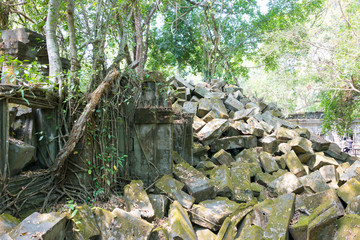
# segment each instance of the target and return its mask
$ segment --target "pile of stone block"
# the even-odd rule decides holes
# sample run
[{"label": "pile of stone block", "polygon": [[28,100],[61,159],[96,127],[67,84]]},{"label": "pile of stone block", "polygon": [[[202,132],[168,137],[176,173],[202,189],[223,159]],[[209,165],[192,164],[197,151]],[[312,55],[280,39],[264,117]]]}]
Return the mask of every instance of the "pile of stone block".
[{"label": "pile of stone block", "polygon": [[[124,188],[125,210],[115,209],[111,212],[100,208],[91,208],[85,205],[77,208],[77,214],[71,218],[73,229],[73,239],[197,239],[201,240],[250,239],[292,239],[296,240],[309,239],[360,239],[360,160],[342,152],[338,146],[310,133],[307,129],[300,128],[284,120],[283,115],[275,104],[265,104],[263,100],[245,96],[239,87],[228,85],[221,81],[214,81],[210,84],[200,83],[195,85],[178,77],[173,77],[171,84],[175,89],[176,97],[173,102],[173,110],[193,115],[193,159],[184,158],[175,150],[172,155],[174,166],[171,174],[165,174],[146,189],[141,181],[133,181]],[[18,227],[14,227],[6,236],[13,236]]]}]

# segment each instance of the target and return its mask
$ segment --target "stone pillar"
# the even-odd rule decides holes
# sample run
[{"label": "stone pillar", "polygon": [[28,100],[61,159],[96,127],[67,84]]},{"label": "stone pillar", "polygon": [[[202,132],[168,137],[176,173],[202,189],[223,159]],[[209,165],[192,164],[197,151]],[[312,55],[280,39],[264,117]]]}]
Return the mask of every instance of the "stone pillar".
[{"label": "stone pillar", "polygon": [[37,133],[38,141],[37,152],[37,156],[38,160],[43,167],[47,168],[51,167],[55,159],[58,152],[58,144],[57,131],[58,124],[57,113],[56,109],[35,109],[35,132]]},{"label": "stone pillar", "polygon": [[171,174],[173,165],[172,160],[173,116],[173,112],[169,110],[153,108],[154,109],[136,109],[135,116],[135,122],[134,137],[133,150],[129,156],[131,160],[129,168],[131,178],[140,178],[147,186],[156,180],[156,178],[165,174]]},{"label": "stone pillar", "polygon": [[192,119],[193,119],[191,114],[183,114],[179,115],[175,115],[174,125],[173,130],[174,134],[173,141],[173,150],[179,153],[179,154],[185,161],[191,165],[193,165],[193,136]]},{"label": "stone pillar", "polygon": [[9,138],[9,119],[7,99],[2,99],[4,100],[0,100],[0,178],[6,179],[7,176],[8,178],[8,158]]}]

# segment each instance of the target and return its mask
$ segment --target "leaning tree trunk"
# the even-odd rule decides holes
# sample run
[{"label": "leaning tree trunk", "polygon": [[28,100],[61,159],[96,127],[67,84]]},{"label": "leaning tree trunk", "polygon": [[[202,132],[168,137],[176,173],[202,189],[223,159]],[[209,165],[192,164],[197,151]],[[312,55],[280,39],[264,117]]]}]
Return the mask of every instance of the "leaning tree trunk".
[{"label": "leaning tree trunk", "polygon": [[59,9],[61,1],[59,0],[49,0],[48,9],[45,32],[46,32],[46,40],[47,48],[49,63],[49,76],[51,81],[59,86],[59,90],[60,102],[63,98],[62,91],[62,66],[59,52],[59,48],[56,40],[56,33],[58,18]]},{"label": "leaning tree trunk", "polygon": [[67,9],[68,22],[69,34],[69,40],[70,52],[71,64],[70,73],[71,71],[70,88],[70,94],[75,96],[79,89],[79,80],[77,76],[77,73],[80,69],[80,65],[77,57],[76,38],[75,32],[74,13],[74,0],[68,0],[69,2]]},{"label": "leaning tree trunk", "polygon": [[[99,102],[100,99],[104,92],[109,89],[115,79],[119,76],[119,73],[115,68],[109,72],[102,83],[95,89],[95,91],[90,94],[89,101],[85,107],[81,115],[77,120],[71,131],[69,138],[64,147],[60,151],[57,156],[51,170],[57,178],[64,175],[61,174],[61,170],[63,166],[65,161],[73,151],[76,145],[83,135],[86,128],[86,124],[90,118]],[[60,179],[61,182],[64,179]]]},{"label": "leaning tree trunk", "polygon": [[[9,25],[9,16],[10,12],[9,11],[9,7],[4,4],[1,1],[0,4],[0,30],[4,30],[8,29]],[[8,2],[7,0],[6,2]]]}]

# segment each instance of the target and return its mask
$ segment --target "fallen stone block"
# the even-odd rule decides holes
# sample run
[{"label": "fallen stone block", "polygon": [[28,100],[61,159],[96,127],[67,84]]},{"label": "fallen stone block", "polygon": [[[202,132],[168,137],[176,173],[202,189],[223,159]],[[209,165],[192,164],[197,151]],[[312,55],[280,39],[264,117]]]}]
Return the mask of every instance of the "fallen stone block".
[{"label": "fallen stone block", "polygon": [[182,107],[183,103],[181,99],[179,99],[175,101],[172,105],[172,109],[174,112],[181,113],[182,111]]},{"label": "fallen stone block", "polygon": [[345,202],[348,204],[350,203],[352,199],[359,195],[360,195],[360,182],[354,178],[352,178],[339,188],[337,191],[338,196]]},{"label": "fallen stone block", "polygon": [[151,203],[149,198],[144,188],[143,182],[140,180],[132,180],[130,184],[126,185],[124,188],[124,194],[125,204],[128,212],[138,212],[141,216],[142,217],[146,219],[150,219],[154,217],[154,210]]},{"label": "fallen stone block", "polygon": [[217,167],[213,162],[209,161],[202,161],[198,163],[196,167],[196,169],[200,170],[201,169],[205,171],[211,170]]},{"label": "fallen stone block", "polygon": [[280,143],[278,147],[279,148],[279,152],[285,154],[291,151],[292,150],[292,146],[291,148],[290,144],[286,143]]},{"label": "fallen stone block", "polygon": [[337,166],[339,165],[335,159],[328,157],[327,157],[322,153],[316,153],[314,158],[310,159],[307,164],[309,167],[311,171],[315,171],[319,169],[323,166],[328,165],[333,165]]},{"label": "fallen stone block", "polygon": [[254,198],[253,200],[246,203],[240,203],[238,208],[230,215],[230,219],[232,223],[236,226],[246,218],[251,211],[252,213],[253,207],[257,202]]},{"label": "fallen stone block", "polygon": [[294,151],[293,150],[288,153],[284,155],[284,157],[286,164],[290,171],[298,177],[300,177],[306,175],[305,169]]},{"label": "fallen stone block", "polygon": [[199,101],[199,103],[197,112],[197,116],[201,117],[200,118],[205,116],[207,114],[212,110],[212,103],[210,99],[205,98],[201,98]]},{"label": "fallen stone block", "polygon": [[198,84],[195,87],[194,91],[193,92],[194,95],[200,98],[204,98],[209,92],[206,88],[203,87]]},{"label": "fallen stone block", "polygon": [[306,128],[295,128],[297,129],[293,129],[298,133],[299,136],[310,140],[311,135],[310,131]]},{"label": "fallen stone block", "polygon": [[251,177],[255,177],[257,174],[262,173],[262,170],[259,164],[260,163],[256,163],[240,162],[234,162],[230,165],[233,167],[239,167],[244,168],[249,170],[250,176]]},{"label": "fallen stone block", "polygon": [[203,121],[207,123],[213,120],[218,118],[218,114],[215,113],[215,111],[211,111],[207,113],[202,119]]},{"label": "fallen stone block", "polygon": [[194,116],[193,121],[192,127],[193,127],[194,132],[199,132],[203,126],[204,127],[206,124],[207,123],[200,118],[196,116]]},{"label": "fallen stone block", "polygon": [[313,150],[317,152],[321,152],[325,151],[329,148],[330,142],[329,142],[323,138],[315,134],[311,134],[310,139],[311,143],[312,141],[312,146]]},{"label": "fallen stone block", "polygon": [[182,112],[195,115],[197,111],[198,105],[198,103],[196,102],[187,101],[183,104],[182,111]]},{"label": "fallen stone block", "polygon": [[235,136],[231,137],[226,137],[215,140],[211,145],[211,150],[212,152],[216,152],[222,149],[225,150],[237,149],[241,149],[245,147],[244,139],[243,136]]},{"label": "fallen stone block", "polygon": [[327,183],[331,182],[336,183],[338,182],[338,177],[335,166],[333,165],[327,165],[320,168],[319,171],[322,176]]},{"label": "fallen stone block", "polygon": [[7,213],[4,213],[0,215],[0,236],[5,233],[9,232],[20,223],[20,222],[21,221]]},{"label": "fallen stone block", "polygon": [[305,138],[301,137],[297,137],[288,142],[296,154],[313,153],[312,144],[313,143],[309,140]]},{"label": "fallen stone block", "polygon": [[346,213],[349,214],[355,214],[360,215],[360,195],[359,195],[355,197],[348,203],[348,204],[345,210]]},{"label": "fallen stone block", "polygon": [[299,179],[301,183],[304,187],[306,186],[310,188],[315,193],[327,190],[330,188],[327,184],[325,180],[322,176],[319,171],[314,171],[316,172],[312,172],[310,175],[306,175],[304,176],[299,178]]},{"label": "fallen stone block", "polygon": [[19,140],[15,140],[9,139],[9,150],[8,159],[9,165],[10,175],[13,176],[21,172],[24,167],[34,161],[35,147],[24,142]]},{"label": "fallen stone block", "polygon": [[48,240],[60,240],[65,239],[65,229],[67,221],[66,215],[61,213],[56,212],[48,213],[41,214],[37,212],[35,212],[26,218],[14,228],[8,234],[11,239],[33,239],[33,236],[35,236],[39,239]]},{"label": "fallen stone block", "polygon": [[236,163],[238,164],[232,164],[230,171],[231,178],[233,189],[233,193],[232,198],[234,201],[241,202],[247,202],[252,200],[253,196],[250,183],[250,172],[248,168],[240,163]]},{"label": "fallen stone block", "polygon": [[232,111],[236,112],[237,111],[242,110],[244,107],[244,105],[239,101],[231,95],[229,95],[229,96],[224,103],[226,107]]},{"label": "fallen stone block", "polygon": [[280,195],[288,193],[300,193],[303,191],[303,187],[301,183],[297,177],[292,173],[288,172],[277,178],[268,185],[268,189],[274,194],[279,196]]},{"label": "fallen stone block", "polygon": [[205,96],[205,98],[214,99],[216,99],[225,100],[226,96],[226,94],[222,92],[218,91],[219,92],[208,92]]},{"label": "fallen stone block", "polygon": [[334,240],[344,240],[342,239],[351,240],[355,240],[359,239],[360,233],[360,216],[355,214],[349,214],[337,220],[336,225],[336,231]]},{"label": "fallen stone block", "polygon": [[160,194],[149,194],[149,199],[154,210],[154,217],[160,219],[164,217],[168,208],[169,203],[169,199],[164,195]]},{"label": "fallen stone block", "polygon": [[169,235],[167,230],[165,228],[161,227],[156,227],[158,228],[153,229],[149,238],[149,240],[164,240],[169,239]]},{"label": "fallen stone block", "polygon": [[99,238],[101,234],[96,221],[95,216],[91,208],[87,205],[76,206],[76,214],[70,219],[73,223],[73,235],[71,239],[94,239]]},{"label": "fallen stone block", "polygon": [[268,239],[270,240],[275,239],[284,240],[288,239],[288,228],[291,219],[294,213],[295,201],[295,194],[288,193],[290,194],[285,194],[281,196],[276,199],[273,199],[273,207],[269,216],[265,230],[263,234],[263,239]]},{"label": "fallen stone block", "polygon": [[326,154],[324,155],[326,155],[340,161],[346,161],[346,160],[348,156],[347,154],[343,153],[341,149],[338,145],[334,143],[330,143],[330,144],[327,150],[323,152]]},{"label": "fallen stone block", "polygon": [[295,131],[291,129],[282,127],[279,127],[276,132],[276,138],[283,142],[286,142],[295,138],[298,137],[298,133]]},{"label": "fallen stone block", "polygon": [[222,165],[212,170],[210,174],[210,178],[215,187],[216,195],[218,196],[222,196],[231,198],[233,190],[232,181],[231,182],[230,172],[229,168],[225,165]]},{"label": "fallen stone block", "polygon": [[188,209],[190,209],[194,202],[195,202],[195,198],[182,191],[183,188],[185,184],[181,182],[176,180],[168,175],[164,175],[163,177],[158,180],[155,184],[155,187],[166,194],[171,198],[178,201],[182,206]]},{"label": "fallen stone block", "polygon": [[266,173],[271,173],[276,171],[279,170],[279,166],[277,165],[276,161],[272,156],[270,153],[265,152],[261,152],[259,155],[259,157],[261,164],[262,167]]},{"label": "fallen stone block", "polygon": [[188,82],[184,79],[179,76],[176,75],[172,77],[171,81],[175,81],[179,87],[186,87],[186,88],[191,90],[189,91],[193,91],[194,90],[194,86]]},{"label": "fallen stone block", "polygon": [[170,239],[182,239],[197,240],[195,232],[193,228],[187,212],[182,207],[179,202],[175,201],[171,204],[169,211],[169,217],[170,231],[169,236],[170,234]]},{"label": "fallen stone block", "polygon": [[243,120],[245,121],[249,119],[252,114],[254,110],[255,109],[241,109],[243,110],[236,111],[234,112],[234,116],[232,117],[234,121]]},{"label": "fallen stone block", "polygon": [[263,235],[263,229],[260,227],[256,225],[250,225],[244,228],[243,228],[238,238],[235,239],[238,240],[255,240],[262,239]]},{"label": "fallen stone block", "polygon": [[235,161],[232,157],[231,154],[222,149],[215,153],[212,158],[217,161],[217,162],[221,164],[225,164],[226,166],[230,167],[232,162],[236,162]]},{"label": "fallen stone block", "polygon": [[235,238],[237,231],[236,225],[231,221],[229,217],[227,218],[226,218],[221,227],[217,235],[216,240],[232,240]]},{"label": "fallen stone block", "polygon": [[259,202],[265,201],[266,197],[265,187],[257,183],[251,183],[251,189],[253,193],[253,196],[257,198]]},{"label": "fallen stone block", "polygon": [[252,148],[256,148],[257,146],[257,138],[255,136],[251,135],[241,135],[242,140],[243,138],[244,148],[248,149]]},{"label": "fallen stone block", "polygon": [[283,156],[275,156],[274,158],[280,169],[285,169],[286,167],[286,162]]},{"label": "fallen stone block", "polygon": [[297,155],[299,159],[302,164],[308,164],[309,161],[316,157],[314,153],[309,152],[307,153],[299,154]]},{"label": "fallen stone block", "polygon": [[346,162],[339,164],[339,165],[336,169],[337,177],[338,175],[338,180],[340,180],[340,178],[345,171],[349,168],[350,168],[350,164],[347,162]]},{"label": "fallen stone block", "polygon": [[201,202],[198,204],[194,204],[190,213],[192,218],[192,222],[198,225],[209,229],[214,231],[218,231],[226,218],[232,214],[240,205],[236,202],[232,201],[225,197],[218,197],[213,200],[208,200]]},{"label": "fallen stone block", "polygon": [[216,114],[218,118],[224,119],[228,119],[229,117],[228,112],[222,100],[217,98],[212,98],[212,112],[213,110]]},{"label": "fallen stone block", "polygon": [[313,194],[311,194],[297,195],[296,200],[296,204],[295,208],[308,215],[321,205],[328,200],[332,200],[331,201],[336,204],[336,211],[338,215],[344,215],[345,212],[342,204],[334,189],[330,189],[325,191]]},{"label": "fallen stone block", "polygon": [[205,146],[200,143],[193,143],[193,155],[196,156],[200,157],[201,156],[207,154],[208,150],[210,150],[210,147],[206,145]]},{"label": "fallen stone block", "polygon": [[360,161],[355,161],[352,165],[343,172],[343,174],[340,174],[339,182],[344,183],[346,182],[352,178],[356,178],[359,174],[357,170],[359,167],[360,169]]},{"label": "fallen stone block", "polygon": [[149,239],[151,233],[154,227],[154,225],[123,210],[118,208],[116,208],[111,212],[101,208],[95,207],[93,209],[95,216],[96,221],[98,224],[101,234],[101,239],[129,239],[133,240],[138,239]]},{"label": "fallen stone block", "polygon": [[255,182],[265,187],[267,187],[270,183],[276,179],[276,177],[268,173],[258,173],[255,177]]},{"label": "fallen stone block", "polygon": [[224,131],[228,128],[229,124],[227,120],[223,119],[214,119],[206,124],[197,134],[198,137],[200,141],[201,141],[206,145],[210,144],[213,141],[220,137]]},{"label": "fallen stone block", "polygon": [[216,194],[213,185],[210,180],[204,174],[197,170],[195,168],[184,162],[179,164],[175,165],[173,172],[177,179],[184,183],[187,190],[190,195],[194,197],[196,202],[200,202],[205,200],[214,198]]},{"label": "fallen stone block", "polygon": [[313,211],[310,215],[306,216],[300,216],[296,223],[289,228],[291,234],[294,239],[333,239],[335,231],[333,231],[336,226],[336,220],[340,215],[337,209],[336,203],[332,200],[328,199]]},{"label": "fallen stone block", "polygon": [[216,234],[214,234],[211,230],[204,228],[199,228],[195,230],[196,236],[198,240],[216,240]]},{"label": "fallen stone block", "polygon": [[276,138],[271,136],[266,136],[260,140],[262,144],[263,150],[271,154],[273,154],[278,151],[278,143]]},{"label": "fallen stone block", "polygon": [[237,162],[243,162],[256,163],[260,163],[259,156],[258,158],[258,153],[253,149],[245,149],[240,152],[240,153],[235,156]]}]

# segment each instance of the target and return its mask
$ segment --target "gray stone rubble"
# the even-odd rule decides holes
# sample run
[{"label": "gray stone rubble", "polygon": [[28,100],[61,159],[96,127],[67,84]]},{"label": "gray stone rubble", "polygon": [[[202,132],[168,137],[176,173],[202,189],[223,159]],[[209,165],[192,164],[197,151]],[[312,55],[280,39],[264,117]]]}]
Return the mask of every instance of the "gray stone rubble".
[{"label": "gray stone rubble", "polygon": [[[81,218],[87,220],[81,225],[72,218],[67,219],[56,213],[49,215],[34,213],[27,224],[27,218],[20,224],[11,217],[0,215],[0,239],[29,239],[17,237],[25,233],[30,236],[59,236],[51,239],[65,239],[65,221],[70,221],[77,230],[74,239],[84,239],[84,235],[91,239],[235,239],[292,239],[296,240],[309,239],[360,239],[360,160],[342,152],[338,146],[312,134],[308,131],[284,120],[284,116],[275,103],[267,104],[261,99],[245,96],[240,88],[215,79],[211,84],[204,83],[194,84],[177,76],[170,79],[172,87],[178,90],[173,102],[173,109],[186,113],[193,114],[193,158],[191,162],[185,160],[176,152],[172,154],[174,163],[172,174],[163,175],[146,191],[141,181],[133,181],[125,187],[124,197],[127,211],[116,209],[111,212],[103,209],[78,207]],[[40,230],[28,228],[31,223],[42,216],[53,217],[52,223]],[[88,226],[96,226],[96,231],[92,230]]]}]

